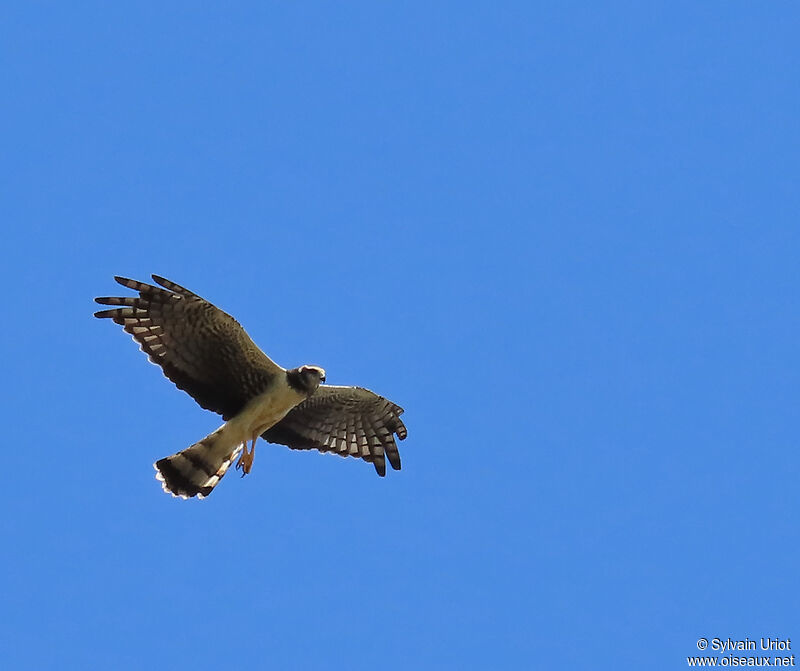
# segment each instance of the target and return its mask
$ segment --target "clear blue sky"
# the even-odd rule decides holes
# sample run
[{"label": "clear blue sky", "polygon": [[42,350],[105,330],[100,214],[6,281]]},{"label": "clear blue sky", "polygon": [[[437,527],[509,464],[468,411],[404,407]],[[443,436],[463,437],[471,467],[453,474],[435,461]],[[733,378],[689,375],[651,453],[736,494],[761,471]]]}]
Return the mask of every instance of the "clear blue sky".
[{"label": "clear blue sky", "polygon": [[[372,669],[684,668],[698,637],[795,637],[800,647],[798,385],[800,149],[798,78],[800,11],[796,2],[346,3],[5,3],[0,13],[2,160],[3,397],[6,453],[0,563],[0,668],[17,670],[185,668]],[[153,271],[182,283],[238,317],[255,341],[282,365],[322,364],[331,383],[365,385],[406,407],[402,471],[380,479],[368,464],[261,444],[250,477],[229,476],[206,502],[174,500],[161,492],[150,464],[206,435],[219,421],[171,385],[118,327],[92,319],[92,297],[116,292],[115,273],[144,279]]]}]

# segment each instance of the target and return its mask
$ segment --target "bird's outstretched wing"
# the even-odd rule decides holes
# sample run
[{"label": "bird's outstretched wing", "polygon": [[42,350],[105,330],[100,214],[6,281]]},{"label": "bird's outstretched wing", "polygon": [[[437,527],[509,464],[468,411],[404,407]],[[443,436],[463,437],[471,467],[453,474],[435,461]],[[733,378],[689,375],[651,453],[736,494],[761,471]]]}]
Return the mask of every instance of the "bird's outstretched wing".
[{"label": "bird's outstretched wing", "polygon": [[323,452],[332,452],[342,456],[354,456],[372,463],[380,477],[386,474],[385,457],[394,469],[399,470],[401,466],[400,456],[394,439],[395,433],[401,441],[407,437],[406,428],[400,418],[403,408],[366,389],[356,387],[321,385],[313,395],[294,408],[277,424],[261,435],[268,442],[283,444],[293,449],[316,449]]},{"label": "bird's outstretched wing", "polygon": [[122,307],[95,312],[97,318],[110,318],[131,334],[151,360],[162,368],[165,375],[204,408],[217,412],[226,420],[239,412],[249,400],[266,389],[277,375],[286,372],[257,347],[235,319],[194,293],[164,278],[152,275],[161,288],[122,277],[114,277],[118,283],[137,292],[139,297],[101,297],[94,299],[97,303]]}]

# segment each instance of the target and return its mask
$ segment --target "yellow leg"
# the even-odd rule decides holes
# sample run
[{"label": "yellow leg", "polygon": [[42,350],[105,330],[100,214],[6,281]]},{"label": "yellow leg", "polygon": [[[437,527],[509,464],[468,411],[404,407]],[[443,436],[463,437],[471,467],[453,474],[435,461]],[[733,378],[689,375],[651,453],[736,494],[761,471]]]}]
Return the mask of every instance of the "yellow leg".
[{"label": "yellow leg", "polygon": [[242,469],[242,478],[245,475],[250,473],[254,459],[255,445],[257,437],[253,438],[250,453],[247,449],[247,442],[244,443],[242,451],[236,465],[236,469]]}]

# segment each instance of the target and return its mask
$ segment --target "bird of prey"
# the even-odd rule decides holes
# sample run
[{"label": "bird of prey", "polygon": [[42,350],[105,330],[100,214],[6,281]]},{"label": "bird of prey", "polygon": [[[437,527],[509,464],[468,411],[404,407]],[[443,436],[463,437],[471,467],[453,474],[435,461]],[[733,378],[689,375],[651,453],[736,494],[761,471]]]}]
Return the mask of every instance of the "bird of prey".
[{"label": "bird of prey", "polygon": [[236,468],[247,474],[252,468],[256,440],[260,436],[270,443],[279,443],[294,449],[311,449],[359,458],[373,464],[379,476],[385,476],[387,459],[395,471],[402,467],[394,437],[405,439],[408,432],[400,418],[403,408],[369,390],[360,387],[321,385],[326,379],[324,368],[308,364],[288,370],[278,365],[256,346],[239,323],[232,317],[194,293],[162,277],[152,276],[158,287],[118,276],[116,282],[138,293],[138,297],[96,297],[95,302],[118,307],[96,312],[94,317],[110,319],[123,326],[153,362],[161,367],[167,378],[191,396],[202,407],[222,415],[224,425],[184,450],[157,461],[154,466],[165,491],[181,498],[208,496],[224,475],[232,462],[239,456]]}]

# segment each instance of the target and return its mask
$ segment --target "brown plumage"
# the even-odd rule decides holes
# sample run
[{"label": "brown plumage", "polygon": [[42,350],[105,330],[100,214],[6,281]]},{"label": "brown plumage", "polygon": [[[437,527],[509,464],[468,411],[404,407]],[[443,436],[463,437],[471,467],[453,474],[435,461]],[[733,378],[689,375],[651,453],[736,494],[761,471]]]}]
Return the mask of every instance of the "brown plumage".
[{"label": "brown plumage", "polygon": [[237,467],[249,473],[253,452],[247,453],[247,442],[259,437],[297,449],[311,449],[360,458],[373,464],[379,475],[384,476],[386,457],[393,468],[400,470],[400,458],[394,438],[404,439],[408,433],[400,417],[404,409],[373,392],[359,387],[319,386],[326,379],[324,370],[316,366],[302,366],[288,371],[274,362],[253,343],[238,321],[189,290],[154,274],[155,286],[116,276],[116,282],[139,293],[137,297],[99,297],[96,302],[117,307],[94,313],[97,318],[108,318],[123,326],[171,381],[195,399],[202,407],[221,414],[226,423],[210,435],[186,449],[154,464],[165,490],[182,497],[207,496],[223,476],[237,455],[241,454]]},{"label": "brown plumage", "polygon": [[286,445],[293,449],[314,449],[346,456],[355,456],[372,463],[380,477],[386,474],[385,456],[394,470],[401,470],[400,456],[394,438],[395,433],[400,440],[406,439],[407,431],[399,417],[403,412],[402,408],[366,389],[354,387],[320,386],[314,394],[290,411],[285,418],[261,435],[267,441]]}]

